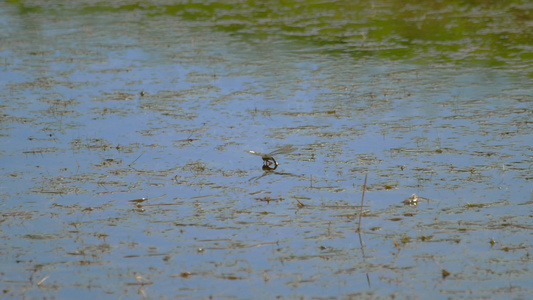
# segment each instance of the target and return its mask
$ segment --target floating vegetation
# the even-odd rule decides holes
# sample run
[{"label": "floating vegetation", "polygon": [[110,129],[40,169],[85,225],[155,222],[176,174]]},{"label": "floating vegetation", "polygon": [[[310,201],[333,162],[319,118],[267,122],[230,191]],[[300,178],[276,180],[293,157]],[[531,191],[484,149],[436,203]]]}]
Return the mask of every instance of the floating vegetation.
[{"label": "floating vegetation", "polygon": [[59,151],[59,148],[55,147],[49,147],[47,148],[35,148],[31,150],[27,150],[22,152],[24,154],[28,154],[32,155],[50,153],[54,153]]},{"label": "floating vegetation", "polygon": [[203,174],[205,173],[207,168],[205,163],[199,160],[197,161],[191,161],[186,164],[185,163],[184,169],[189,171],[197,175]]},{"label": "floating vegetation", "polygon": [[75,138],[77,139],[73,139],[70,143],[72,147],[72,149],[77,150],[85,149],[92,150],[108,150],[117,147],[113,147],[112,144],[104,139],[98,138],[88,138],[84,140],[81,138]]},{"label": "floating vegetation", "polygon": [[258,197],[254,198],[256,201],[269,203],[272,202],[279,202],[284,200],[284,199],[280,197],[281,198],[272,198],[268,196],[264,196],[266,197]]},{"label": "floating vegetation", "polygon": [[[216,1],[124,2],[63,1],[62,5],[48,6],[38,1],[0,1],[0,21],[3,26],[1,59],[0,144],[0,233],[5,242],[1,252],[4,297],[16,299],[93,297],[98,298],[252,298],[372,298],[491,297],[527,299],[530,295],[532,194],[531,63],[530,3],[526,1],[435,2],[430,5],[392,1],[293,1],[232,3]],[[255,149],[244,154],[243,147]]]}]

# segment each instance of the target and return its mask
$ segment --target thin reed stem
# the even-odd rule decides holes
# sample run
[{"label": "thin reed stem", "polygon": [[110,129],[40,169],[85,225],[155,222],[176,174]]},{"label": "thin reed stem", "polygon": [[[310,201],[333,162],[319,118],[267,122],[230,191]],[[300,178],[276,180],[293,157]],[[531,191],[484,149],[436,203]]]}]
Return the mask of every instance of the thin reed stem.
[{"label": "thin reed stem", "polygon": [[361,228],[362,217],[363,211],[364,200],[367,183],[367,180],[368,174],[366,174],[364,183],[362,196],[360,210],[359,218],[359,222],[357,230],[357,232],[360,232]]}]

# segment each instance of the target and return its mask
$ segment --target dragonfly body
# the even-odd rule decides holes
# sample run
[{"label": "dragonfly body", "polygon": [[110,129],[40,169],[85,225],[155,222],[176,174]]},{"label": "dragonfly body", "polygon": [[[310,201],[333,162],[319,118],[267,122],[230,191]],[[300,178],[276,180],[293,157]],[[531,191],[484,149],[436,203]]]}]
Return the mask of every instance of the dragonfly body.
[{"label": "dragonfly body", "polygon": [[275,166],[279,165],[272,155],[268,154],[266,154],[254,151],[246,151],[249,153],[254,155],[261,156],[264,165],[267,166],[275,165]]}]

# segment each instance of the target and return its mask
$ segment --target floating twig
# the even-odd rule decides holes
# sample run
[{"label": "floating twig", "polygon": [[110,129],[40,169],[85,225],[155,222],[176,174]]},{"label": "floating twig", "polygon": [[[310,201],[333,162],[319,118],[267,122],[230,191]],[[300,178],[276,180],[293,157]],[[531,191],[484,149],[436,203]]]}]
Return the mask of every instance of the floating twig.
[{"label": "floating twig", "polygon": [[395,245],[398,250],[399,253],[401,250],[400,246],[399,245],[395,239],[394,237],[393,240],[393,241]]},{"label": "floating twig", "polygon": [[45,282],[50,276],[48,275],[46,276],[40,280],[37,284],[37,286],[39,286]]},{"label": "floating twig", "polygon": [[441,270],[442,271],[442,275],[443,279],[444,279],[451,274],[451,273],[444,269],[440,263],[438,263],[438,261],[434,258],[432,258],[433,260]]},{"label": "floating twig", "polygon": [[139,275],[135,272],[133,274],[135,279],[141,286],[147,285],[151,285],[154,283]]}]

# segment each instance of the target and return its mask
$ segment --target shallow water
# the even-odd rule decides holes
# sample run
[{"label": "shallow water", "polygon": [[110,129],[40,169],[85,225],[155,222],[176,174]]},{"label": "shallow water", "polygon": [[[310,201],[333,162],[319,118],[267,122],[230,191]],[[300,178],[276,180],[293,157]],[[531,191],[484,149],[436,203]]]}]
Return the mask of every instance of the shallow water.
[{"label": "shallow water", "polygon": [[[360,298],[461,298],[524,297],[531,293],[532,157],[531,34],[525,29],[531,22],[531,4],[518,1],[505,4],[437,4],[429,7],[390,1],[353,4],[304,1],[242,5],[217,3],[172,5],[163,3],[133,4],[79,3],[42,7],[27,0],[0,4],[1,42],[0,50],[1,106],[0,136],[1,256],[3,263],[0,285],[3,294],[14,298],[102,298]],[[274,157],[281,164],[274,170],[262,170],[262,158],[244,152],[250,150],[266,153],[290,144],[299,150]],[[357,231],[364,179],[368,175],[360,235]],[[419,196],[418,206],[401,203],[415,192]]]}]

